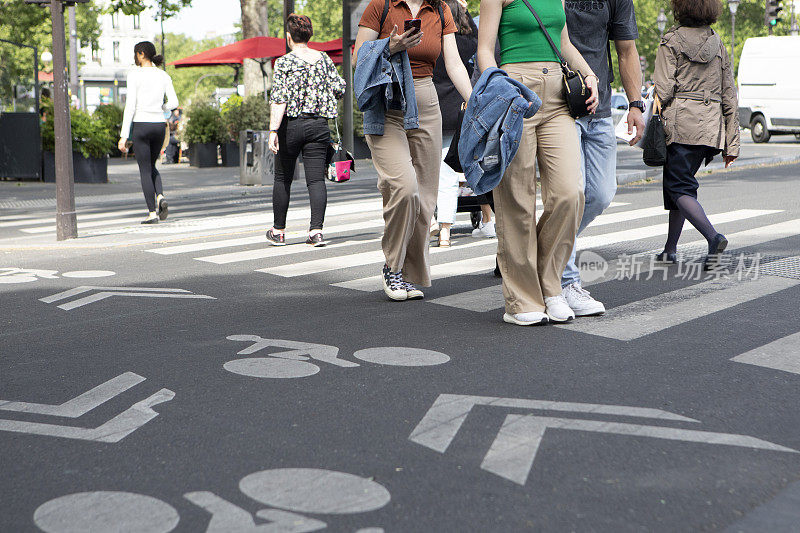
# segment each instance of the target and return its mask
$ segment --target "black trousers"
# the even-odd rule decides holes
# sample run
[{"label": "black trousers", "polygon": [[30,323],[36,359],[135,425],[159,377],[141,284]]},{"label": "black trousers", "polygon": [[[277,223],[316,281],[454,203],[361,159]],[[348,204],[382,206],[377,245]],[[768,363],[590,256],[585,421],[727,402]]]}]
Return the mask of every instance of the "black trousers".
[{"label": "black trousers", "polygon": [[134,122],[132,126],[132,138],[135,157],[139,168],[142,188],[148,208],[150,212],[156,211],[156,196],[163,194],[161,177],[155,165],[163,145],[166,132],[166,122],[156,123]]},{"label": "black trousers", "polygon": [[274,229],[285,229],[291,188],[296,168],[297,158],[302,152],[305,177],[310,199],[311,209],[310,230],[322,230],[327,202],[327,194],[325,178],[328,148],[330,143],[330,133],[327,119],[304,117],[292,118],[286,117],[278,131],[279,148],[275,164],[275,180],[273,192]]}]

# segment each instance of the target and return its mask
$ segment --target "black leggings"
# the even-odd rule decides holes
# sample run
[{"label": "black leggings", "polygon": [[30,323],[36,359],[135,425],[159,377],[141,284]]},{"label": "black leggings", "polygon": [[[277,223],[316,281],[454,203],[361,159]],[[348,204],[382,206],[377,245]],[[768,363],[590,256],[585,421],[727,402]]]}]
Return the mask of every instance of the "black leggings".
[{"label": "black leggings", "polygon": [[306,182],[309,193],[311,208],[310,230],[321,230],[323,226],[327,200],[325,177],[328,147],[330,143],[330,134],[327,119],[302,117],[294,118],[286,117],[278,131],[279,149],[276,159],[275,170],[275,182],[273,190],[274,229],[285,229],[287,212],[289,206],[291,185],[294,178],[298,154],[302,153]]},{"label": "black leggings", "polygon": [[166,133],[166,123],[134,122],[132,128],[132,138],[136,161],[139,167],[142,189],[150,212],[156,211],[156,196],[163,194],[161,177],[155,166],[163,145]]}]

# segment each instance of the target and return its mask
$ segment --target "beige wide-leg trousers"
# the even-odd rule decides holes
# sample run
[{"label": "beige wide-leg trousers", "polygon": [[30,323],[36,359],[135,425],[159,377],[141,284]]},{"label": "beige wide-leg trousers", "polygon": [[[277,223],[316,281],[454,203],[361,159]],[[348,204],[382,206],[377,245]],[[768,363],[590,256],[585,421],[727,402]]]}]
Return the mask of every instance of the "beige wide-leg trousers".
[{"label": "beige wide-leg trousers", "polygon": [[[555,62],[532,62],[503,65],[503,69],[513,78],[523,83],[541,98],[542,106],[532,118],[525,120],[519,150],[493,194],[496,214],[496,226],[498,241],[498,262],[502,274],[506,311],[510,314],[545,311],[544,298],[561,294],[561,277],[571,253],[582,214],[584,198],[581,183],[579,144],[574,120],[569,114],[562,92],[562,82],[559,64]],[[535,165],[537,161],[541,180],[543,211],[537,225],[536,218],[536,178]]]},{"label": "beige wide-leg trousers", "polygon": [[420,128],[412,130],[404,130],[402,111],[391,110],[386,113],[384,135],[367,135],[366,137],[378,175],[378,187],[383,199],[383,215],[385,227],[382,245],[387,264],[393,272],[402,271],[405,281],[422,286],[430,286],[430,271],[428,262],[429,230],[437,199],[440,165],[442,154],[442,122],[437,93],[431,78],[421,78],[414,81]]}]

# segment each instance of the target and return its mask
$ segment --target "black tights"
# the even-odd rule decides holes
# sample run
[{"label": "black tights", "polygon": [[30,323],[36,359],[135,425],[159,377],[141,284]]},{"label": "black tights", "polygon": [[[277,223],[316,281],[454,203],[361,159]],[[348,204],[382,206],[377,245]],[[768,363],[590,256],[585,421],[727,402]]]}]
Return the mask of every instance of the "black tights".
[{"label": "black tights", "polygon": [[156,123],[134,122],[132,129],[132,138],[136,161],[139,167],[142,189],[150,212],[156,211],[156,196],[163,194],[161,177],[155,166],[163,145],[166,133],[166,123]]},{"label": "black tights", "polygon": [[674,200],[679,209],[669,210],[669,220],[668,235],[664,251],[671,253],[676,253],[677,245],[685,220],[688,220],[706,239],[710,243],[717,233],[704,211],[701,205],[696,198],[686,195],[682,195]]},{"label": "black tights", "polygon": [[326,118],[290,118],[286,117],[278,132],[279,148],[275,164],[275,184],[273,190],[273,202],[274,228],[280,230],[285,229],[290,197],[291,185],[294,178],[297,159],[302,151],[304,170],[311,206],[310,230],[322,230],[327,202],[327,193],[325,180],[327,153],[330,142],[330,132]]}]

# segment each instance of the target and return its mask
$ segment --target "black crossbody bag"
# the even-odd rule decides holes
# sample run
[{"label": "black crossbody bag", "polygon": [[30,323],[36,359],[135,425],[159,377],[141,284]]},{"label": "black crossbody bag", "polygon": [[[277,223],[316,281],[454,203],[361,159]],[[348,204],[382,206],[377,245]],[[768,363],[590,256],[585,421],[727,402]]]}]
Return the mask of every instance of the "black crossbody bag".
[{"label": "black crossbody bag", "polygon": [[586,84],[583,76],[579,71],[571,69],[551,38],[536,12],[531,5],[528,0],[522,0],[534,16],[552,49],[558,58],[561,66],[563,81],[563,94],[567,104],[570,115],[574,118],[580,118],[590,114],[586,101],[591,92]]}]

